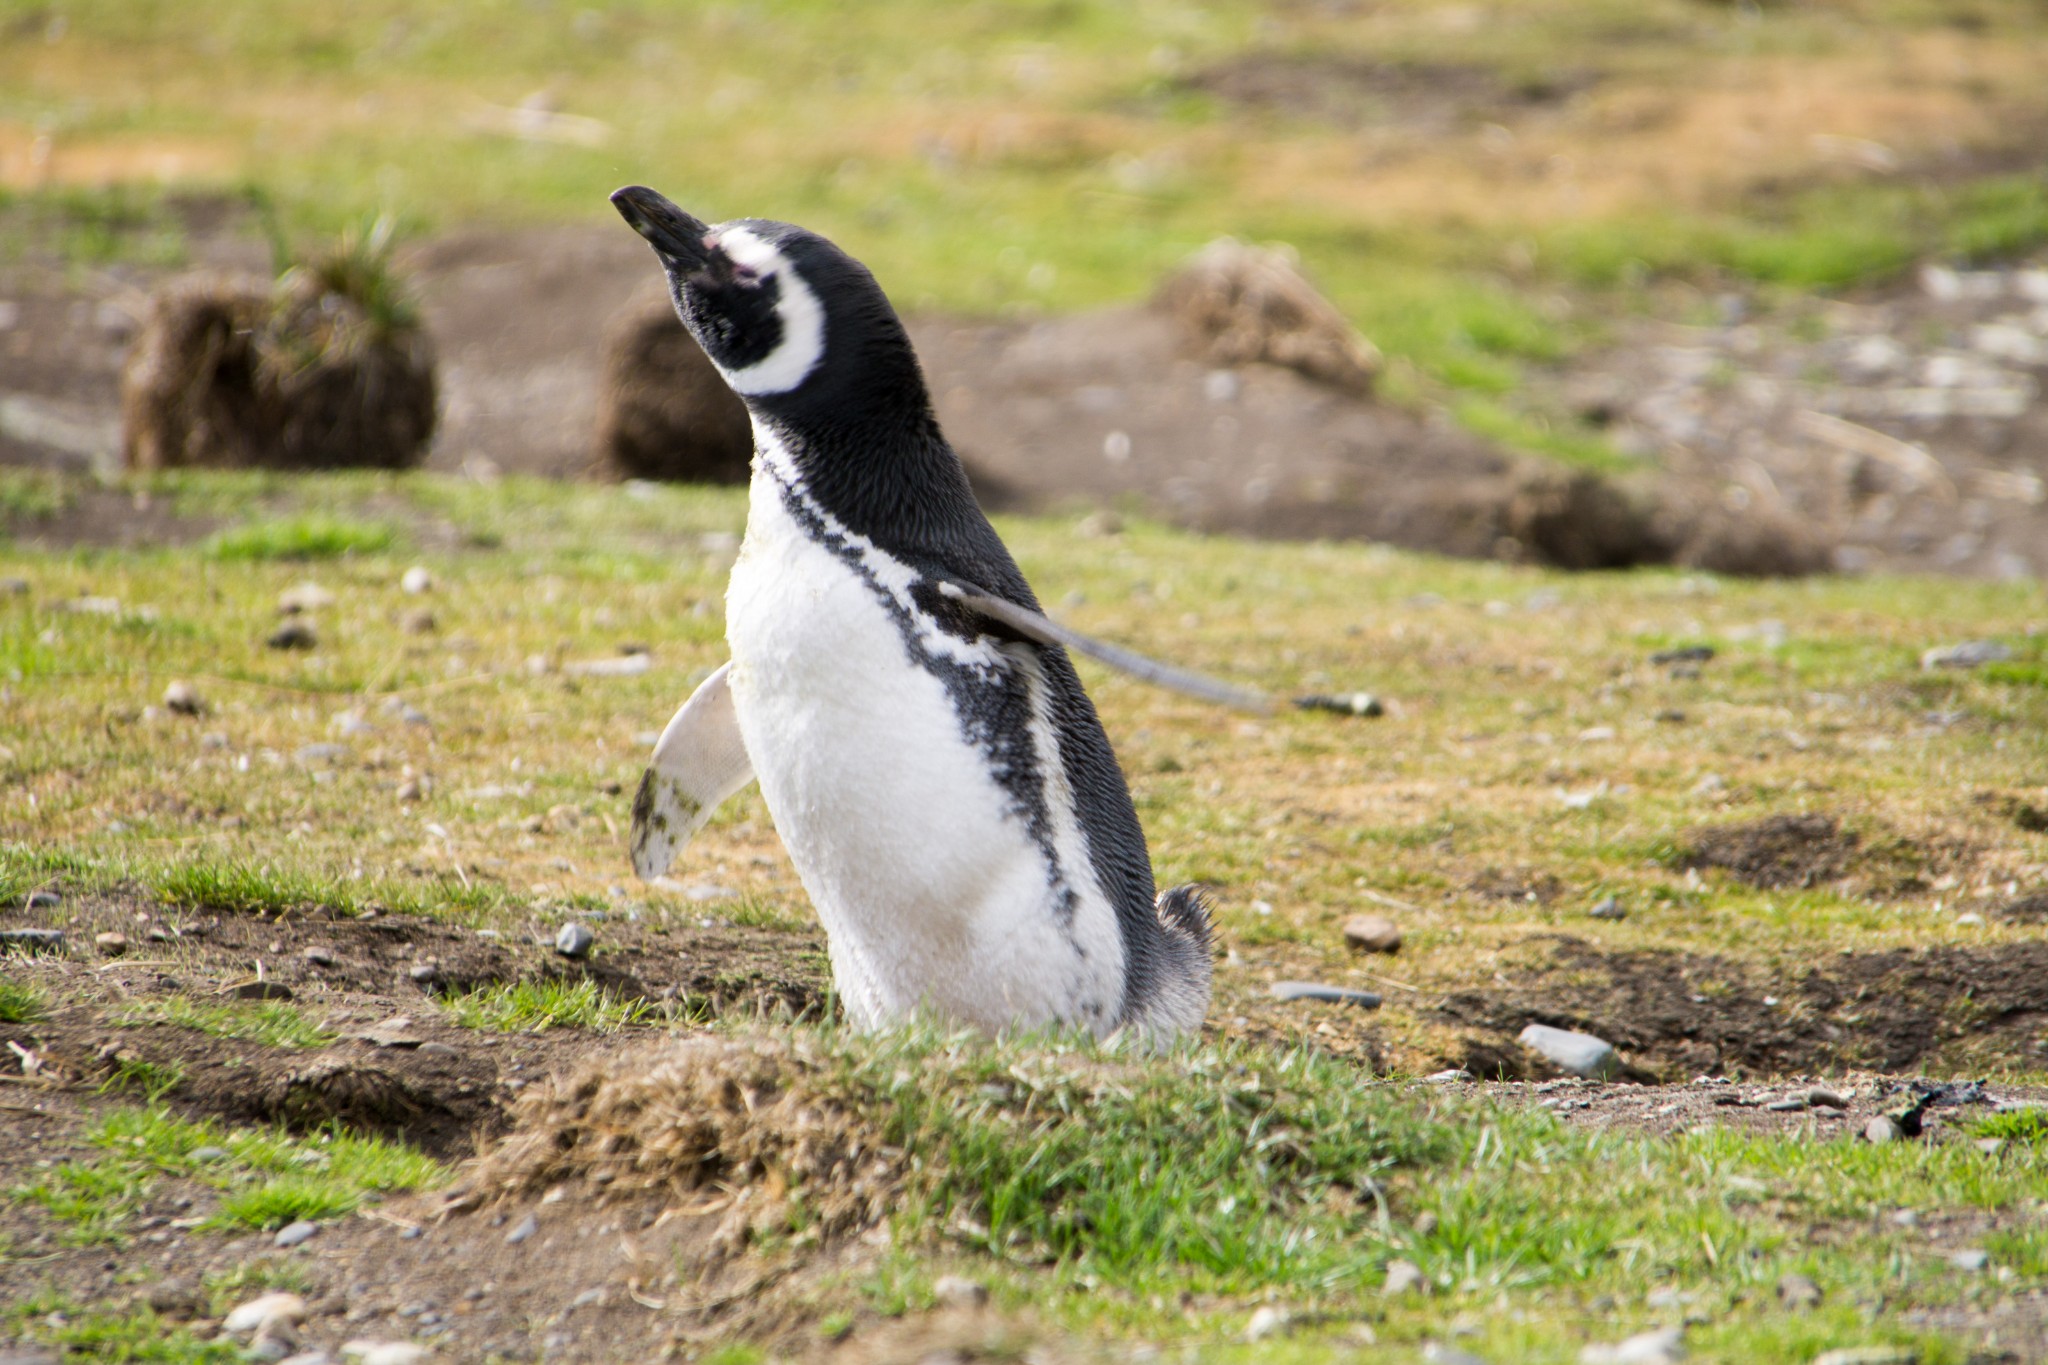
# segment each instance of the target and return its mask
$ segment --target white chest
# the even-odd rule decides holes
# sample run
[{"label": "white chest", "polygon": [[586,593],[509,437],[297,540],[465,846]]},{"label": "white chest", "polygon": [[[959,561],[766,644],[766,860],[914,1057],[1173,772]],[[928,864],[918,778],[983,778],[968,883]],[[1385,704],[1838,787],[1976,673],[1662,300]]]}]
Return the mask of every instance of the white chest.
[{"label": "white chest", "polygon": [[[1056,738],[1049,726],[1031,726],[1040,771],[1047,772],[1054,858],[991,768],[985,749],[968,738],[946,682],[916,661],[892,604],[906,605],[912,571],[802,500],[792,514],[765,437],[752,486],[747,536],[728,589],[727,615],[734,708],[769,811],[828,933],[837,986],[854,1023],[868,1029],[900,1021],[922,1009],[990,1029],[1065,1021],[1107,1032],[1123,1000],[1123,951],[1113,912],[1097,885],[1065,791]],[[1008,658],[990,644],[924,633],[919,646],[985,669],[1031,668],[1028,655]]]}]

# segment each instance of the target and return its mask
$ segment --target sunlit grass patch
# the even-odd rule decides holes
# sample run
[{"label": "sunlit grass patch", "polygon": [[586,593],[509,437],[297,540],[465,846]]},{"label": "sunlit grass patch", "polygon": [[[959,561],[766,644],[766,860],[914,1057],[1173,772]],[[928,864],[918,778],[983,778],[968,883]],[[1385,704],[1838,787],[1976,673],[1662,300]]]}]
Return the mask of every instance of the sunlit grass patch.
[{"label": "sunlit grass patch", "polygon": [[13,1341],[47,1344],[79,1359],[126,1362],[150,1362],[154,1365],[236,1365],[247,1358],[231,1341],[199,1337],[191,1326],[170,1321],[144,1306],[115,1309],[103,1304],[72,1299],[52,1289],[26,1296],[0,1317],[0,1331]]},{"label": "sunlit grass patch", "polygon": [[463,1027],[499,1032],[533,1031],[569,1027],[608,1033],[653,1019],[656,1010],[645,999],[617,996],[589,978],[510,982],[443,997],[441,1004],[453,1022]]},{"label": "sunlit grass patch", "polygon": [[38,1206],[64,1226],[62,1237],[73,1244],[118,1244],[124,1240],[126,1223],[147,1198],[154,1177],[131,1163],[70,1161],[57,1165],[32,1182],[18,1185],[8,1193],[12,1199]]},{"label": "sunlit grass patch", "polygon": [[13,1024],[33,1023],[46,1015],[49,1001],[48,992],[34,982],[0,977],[0,1023]]},{"label": "sunlit grass patch", "polygon": [[355,521],[319,514],[305,514],[272,520],[258,521],[218,532],[205,543],[204,552],[211,559],[224,562],[280,560],[323,560],[349,555],[374,555],[391,549],[398,543],[398,532],[389,524]]},{"label": "sunlit grass patch", "polygon": [[2013,1143],[2048,1147],[2048,1108],[2036,1107],[2022,1107],[1984,1116],[1974,1123],[1971,1130],[1976,1137],[2000,1139]]},{"label": "sunlit grass patch", "polygon": [[207,1003],[180,994],[125,1006],[113,1016],[118,1025],[166,1024],[195,1029],[217,1037],[255,1042],[267,1047],[318,1048],[335,1041],[338,1035],[313,1022],[291,1004],[279,1001]]},{"label": "sunlit grass patch", "polygon": [[181,1085],[185,1075],[184,1067],[174,1062],[160,1062],[133,1056],[117,1056],[113,1061],[110,1071],[99,1087],[100,1094],[138,1093],[151,1102],[155,1102]]},{"label": "sunlit grass patch", "polygon": [[341,914],[357,914],[362,906],[356,891],[336,880],[296,869],[230,861],[180,864],[161,869],[149,878],[150,887],[165,904],[178,907],[274,916],[321,907]]}]

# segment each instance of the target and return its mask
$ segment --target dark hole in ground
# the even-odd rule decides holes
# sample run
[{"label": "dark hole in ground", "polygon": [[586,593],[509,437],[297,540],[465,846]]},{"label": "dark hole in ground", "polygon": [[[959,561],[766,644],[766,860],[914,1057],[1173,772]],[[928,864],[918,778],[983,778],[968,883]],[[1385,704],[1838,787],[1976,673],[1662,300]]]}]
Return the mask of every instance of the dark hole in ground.
[{"label": "dark hole in ground", "polygon": [[1668,1081],[1721,1072],[1754,1075],[1815,1074],[1845,1069],[1965,1071],[2001,1067],[2038,1068],[2048,1061],[2048,941],[1837,954],[1797,974],[1775,974],[1719,957],[1658,950],[1607,953],[1572,937],[1551,940],[1551,961],[1522,983],[1505,989],[1455,993],[1434,1011],[1441,1021],[1483,1030],[1465,1055],[1445,1059],[1482,1075],[1528,1075],[1531,1063],[1508,1043],[1529,1023],[1589,1032],[1614,1044],[1643,1072]]},{"label": "dark hole in ground", "polygon": [[1684,869],[1720,868],[1746,884],[1762,888],[1809,887],[1839,879],[1848,873],[1857,856],[1860,840],[1857,834],[1842,830],[1834,817],[1823,814],[1777,815],[1753,823],[1697,829],[1688,834],[1677,866]]}]

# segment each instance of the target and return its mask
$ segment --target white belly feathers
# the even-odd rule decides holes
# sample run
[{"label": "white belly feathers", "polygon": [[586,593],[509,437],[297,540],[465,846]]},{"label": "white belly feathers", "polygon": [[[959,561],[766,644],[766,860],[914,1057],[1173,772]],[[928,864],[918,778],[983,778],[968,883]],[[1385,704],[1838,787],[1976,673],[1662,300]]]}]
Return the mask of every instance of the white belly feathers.
[{"label": "white belly feathers", "polygon": [[[1057,867],[993,769],[986,750],[968,737],[947,683],[914,659],[903,632],[913,570],[842,526],[799,489],[794,513],[785,498],[794,471],[771,433],[759,428],[746,537],[726,597],[731,688],[739,726],[769,811],[828,933],[835,978],[850,1019],[864,1029],[901,1021],[920,1010],[992,1030],[1064,1020],[1105,1034],[1117,1024],[1123,1001],[1123,947],[1113,909],[1097,884],[1040,684],[1033,687],[1031,738]],[[981,669],[1038,671],[1032,648],[958,639],[931,628],[917,632],[923,651]]]}]

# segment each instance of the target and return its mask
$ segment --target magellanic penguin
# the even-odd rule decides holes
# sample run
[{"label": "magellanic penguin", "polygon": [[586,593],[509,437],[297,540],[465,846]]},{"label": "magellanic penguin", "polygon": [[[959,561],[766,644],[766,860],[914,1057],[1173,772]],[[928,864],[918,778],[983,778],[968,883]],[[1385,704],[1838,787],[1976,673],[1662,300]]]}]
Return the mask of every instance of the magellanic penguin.
[{"label": "magellanic penguin", "polygon": [[660,257],[679,316],[750,411],[755,441],[745,535],[725,599],[730,661],[702,684],[664,731],[634,806],[633,859],[642,877],[658,876],[717,806],[753,778],[827,933],[836,987],[851,1023],[869,1031],[925,1014],[991,1031],[1065,1025],[1165,1042],[1199,1028],[1211,993],[1210,923],[1193,887],[1156,894],[1144,836],[1102,727],[1062,644],[1144,671],[1174,673],[1054,626],[974,498],[959,460],[941,433],[907,332],[870,272],[827,240],[793,225],[746,218],[709,227],[652,190],[629,186],[611,200]]}]

